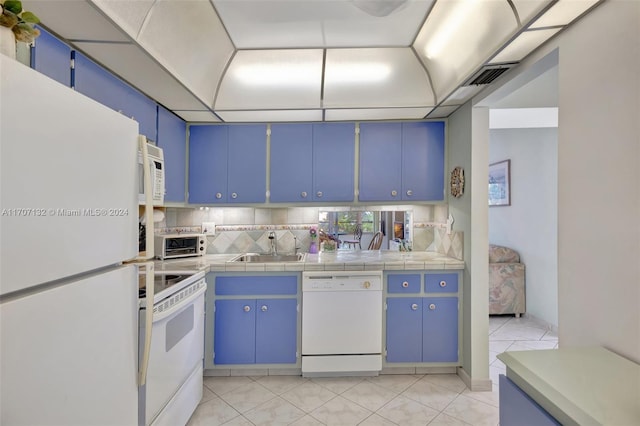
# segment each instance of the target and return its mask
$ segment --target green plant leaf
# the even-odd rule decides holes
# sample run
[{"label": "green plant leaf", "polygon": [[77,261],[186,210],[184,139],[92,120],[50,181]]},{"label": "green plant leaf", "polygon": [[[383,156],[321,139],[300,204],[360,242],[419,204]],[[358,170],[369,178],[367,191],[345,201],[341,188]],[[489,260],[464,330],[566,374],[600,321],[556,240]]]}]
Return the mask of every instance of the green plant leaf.
[{"label": "green plant leaf", "polygon": [[16,14],[16,15],[20,13],[22,10],[22,6],[21,1],[17,0],[6,0],[3,5],[4,8]]},{"label": "green plant leaf", "polygon": [[22,20],[29,23],[36,24],[40,22],[39,18],[34,14],[32,12],[24,11],[21,16]]}]

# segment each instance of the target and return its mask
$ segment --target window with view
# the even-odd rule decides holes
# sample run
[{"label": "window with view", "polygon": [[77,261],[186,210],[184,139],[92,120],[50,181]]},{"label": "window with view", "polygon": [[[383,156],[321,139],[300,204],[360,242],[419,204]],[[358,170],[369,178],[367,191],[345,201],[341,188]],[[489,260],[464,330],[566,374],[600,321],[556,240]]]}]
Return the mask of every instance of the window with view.
[{"label": "window with view", "polygon": [[378,219],[376,212],[368,211],[320,211],[319,216],[319,227],[327,233],[334,235],[344,235],[353,234],[358,224],[361,225],[363,232],[373,233],[376,228],[376,223]]}]

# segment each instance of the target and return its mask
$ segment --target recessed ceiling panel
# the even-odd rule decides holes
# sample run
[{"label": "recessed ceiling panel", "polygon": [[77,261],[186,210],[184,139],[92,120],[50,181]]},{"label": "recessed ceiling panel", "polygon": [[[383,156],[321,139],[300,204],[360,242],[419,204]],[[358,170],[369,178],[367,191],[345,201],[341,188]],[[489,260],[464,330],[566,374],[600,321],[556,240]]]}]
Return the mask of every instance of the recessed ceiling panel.
[{"label": "recessed ceiling panel", "polygon": [[136,39],[147,15],[156,0],[138,0],[134,1],[112,0],[89,0],[99,8],[134,39]]},{"label": "recessed ceiling panel", "polygon": [[436,108],[430,113],[429,114],[427,118],[445,118],[452,114],[454,112],[459,108],[460,108],[460,105],[453,105],[449,106],[440,106]]},{"label": "recessed ceiling panel", "polygon": [[560,0],[553,6],[541,17],[532,24],[530,28],[537,28],[563,25],[567,25],[588,9],[598,2],[598,0]]},{"label": "recessed ceiling panel", "polygon": [[238,51],[224,76],[215,105],[217,110],[263,110],[286,109],[309,109],[320,108],[320,98],[322,75],[322,67],[323,51],[319,49],[302,49],[300,50],[266,50]]},{"label": "recessed ceiling panel", "polygon": [[379,120],[423,119],[431,110],[430,106],[426,108],[381,108],[359,109],[328,109],[325,113],[325,121],[356,121]]},{"label": "recessed ceiling panel", "polygon": [[522,32],[516,39],[507,46],[501,52],[491,59],[490,64],[508,62],[518,62],[539,46],[556,34],[561,28],[558,27],[549,29],[529,31]]},{"label": "recessed ceiling panel", "polygon": [[414,43],[414,48],[429,71],[438,101],[452,91],[471,74],[516,33],[519,28],[514,13],[507,1],[473,1],[452,0],[437,2]]},{"label": "recessed ceiling panel", "polygon": [[127,42],[131,40],[117,27],[113,26],[111,22],[102,15],[98,9],[86,1],[78,0],[24,0],[24,9],[34,13],[46,27],[68,40],[85,40]]},{"label": "recessed ceiling panel", "polygon": [[322,110],[265,110],[261,111],[217,111],[217,114],[226,122],[295,122],[318,121],[322,121]]},{"label": "recessed ceiling panel", "polygon": [[457,89],[446,98],[442,103],[442,105],[461,105],[463,104],[481,91],[487,86],[483,85],[471,85],[469,86],[462,86]]},{"label": "recessed ceiling panel", "polygon": [[326,55],[323,104],[327,108],[414,107],[432,106],[436,103],[427,74],[422,65],[410,48],[371,48],[369,49],[328,49]]},{"label": "recessed ceiling panel", "polygon": [[299,1],[249,0],[243,1],[213,0],[214,5],[228,32],[235,46],[240,49],[277,48],[365,47],[409,46],[412,42],[432,5],[433,0],[310,0]]},{"label": "recessed ceiling panel", "polygon": [[168,70],[188,88],[209,106],[213,105],[218,83],[228,62],[233,54],[233,46],[209,1],[183,1],[157,0],[144,24],[137,41]]},{"label": "recessed ceiling panel", "polygon": [[525,25],[545,8],[553,0],[511,0],[518,13],[519,18],[522,24]]}]

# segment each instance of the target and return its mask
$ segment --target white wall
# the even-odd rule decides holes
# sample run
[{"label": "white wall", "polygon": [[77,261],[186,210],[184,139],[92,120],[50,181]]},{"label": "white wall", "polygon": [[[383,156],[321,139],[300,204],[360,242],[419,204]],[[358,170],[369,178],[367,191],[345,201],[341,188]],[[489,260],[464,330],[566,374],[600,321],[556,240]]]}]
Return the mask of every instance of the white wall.
[{"label": "white wall", "polygon": [[534,66],[536,62],[557,48],[559,53],[558,201],[558,311],[559,345],[565,347],[597,345],[606,347],[636,362],[640,362],[640,71],[640,1],[609,0],[540,49],[520,65],[505,81]]},{"label": "white wall", "polygon": [[468,377],[462,376],[472,390],[492,390],[489,375],[488,344],[488,261],[487,205],[488,189],[487,182],[488,164],[489,114],[488,109],[471,109],[471,103],[467,103],[451,116],[448,123],[448,173],[456,166],[464,167],[466,180],[464,194],[461,198],[449,197],[449,212],[454,218],[454,230],[464,232],[464,256],[465,262],[463,296],[463,369]]},{"label": "white wall", "polygon": [[507,159],[511,159],[511,206],[489,208],[489,242],[510,247],[519,252],[522,262],[526,264],[526,312],[556,327],[558,323],[557,250],[557,128],[530,128],[528,129],[503,129],[490,131],[489,154],[489,164]]}]

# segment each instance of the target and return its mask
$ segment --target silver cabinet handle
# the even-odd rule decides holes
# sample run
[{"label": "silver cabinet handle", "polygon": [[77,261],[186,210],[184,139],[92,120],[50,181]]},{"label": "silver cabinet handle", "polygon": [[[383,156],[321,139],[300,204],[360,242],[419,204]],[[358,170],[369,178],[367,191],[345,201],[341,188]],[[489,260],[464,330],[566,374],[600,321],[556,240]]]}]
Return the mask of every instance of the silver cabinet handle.
[{"label": "silver cabinet handle", "polygon": [[321,191],[317,191],[316,195],[319,199],[320,198],[323,196],[323,192]]},{"label": "silver cabinet handle", "polygon": [[414,303],[414,304],[411,305],[411,309],[414,311],[416,311],[418,309],[418,305]]},{"label": "silver cabinet handle", "polygon": [[262,313],[263,312],[266,312],[268,309],[269,308],[265,305],[264,304],[261,308]]},{"label": "silver cabinet handle", "polygon": [[443,288],[447,286],[447,282],[443,280],[441,282],[440,280],[439,286]]},{"label": "silver cabinet handle", "polygon": [[407,196],[411,196],[413,195],[413,191],[411,190],[407,190],[406,193]]},{"label": "silver cabinet handle", "polygon": [[306,198],[307,197],[307,193],[308,192],[305,191],[301,192],[301,196],[302,198]]},{"label": "silver cabinet handle", "polygon": [[429,309],[431,310],[435,310],[436,309],[436,305],[432,303],[432,304],[429,305]]},{"label": "silver cabinet handle", "polygon": [[243,308],[244,312],[249,312],[251,311],[251,307],[247,305],[246,304]]},{"label": "silver cabinet handle", "polygon": [[236,199],[238,195],[236,194],[238,193],[233,192],[231,195],[232,198],[235,199]]},{"label": "silver cabinet handle", "polygon": [[397,195],[397,191],[396,190],[392,190],[391,192],[391,196],[394,197],[398,196]]},{"label": "silver cabinet handle", "polygon": [[222,194],[219,192],[215,194],[216,199],[220,199],[222,198]]},{"label": "silver cabinet handle", "polygon": [[408,288],[409,284],[407,281],[405,281],[402,283],[402,287],[404,288]]}]

